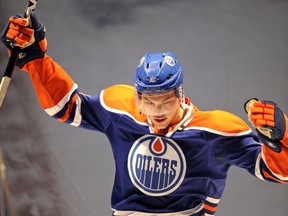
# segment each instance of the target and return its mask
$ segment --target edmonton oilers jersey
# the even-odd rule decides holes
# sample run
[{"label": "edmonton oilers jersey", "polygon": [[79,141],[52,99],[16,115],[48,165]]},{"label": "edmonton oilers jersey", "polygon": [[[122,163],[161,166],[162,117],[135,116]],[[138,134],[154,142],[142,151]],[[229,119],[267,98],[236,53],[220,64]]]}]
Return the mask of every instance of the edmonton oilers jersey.
[{"label": "edmonton oilers jersey", "polygon": [[199,111],[186,97],[184,106],[186,114],[179,123],[170,127],[168,131],[164,134],[154,128],[147,116],[140,113],[136,106],[133,87],[126,85],[115,85],[105,89],[93,96],[80,93],[77,86],[62,68],[47,55],[43,59],[37,59],[25,65],[23,69],[29,72],[40,103],[44,110],[51,116],[62,122],[75,126],[104,133],[107,137],[111,145],[116,165],[116,170],[111,202],[114,215],[145,215],[149,216],[156,215],[174,216],[178,215],[209,216],[214,215],[224,190],[228,169],[233,165],[243,168],[259,179],[281,183],[287,183],[288,177],[287,164],[283,162],[288,156],[288,150],[284,149],[278,155],[259,143],[258,139],[248,126],[238,117],[230,113],[218,110],[210,111]]}]

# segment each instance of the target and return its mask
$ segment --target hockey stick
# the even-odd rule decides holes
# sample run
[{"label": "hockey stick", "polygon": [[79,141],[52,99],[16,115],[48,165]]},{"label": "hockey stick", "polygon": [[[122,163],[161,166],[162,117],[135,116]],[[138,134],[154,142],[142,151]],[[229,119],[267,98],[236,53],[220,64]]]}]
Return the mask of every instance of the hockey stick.
[{"label": "hockey stick", "polygon": [[[17,47],[13,49],[9,58],[5,71],[0,84],[0,108],[2,105],[3,101],[8,89],[11,80],[12,74],[18,57],[19,51],[20,53],[20,48]],[[35,8],[37,3],[37,0],[29,0],[27,5],[25,11],[24,17],[26,18],[28,16],[29,10],[33,10],[33,12]]]}]

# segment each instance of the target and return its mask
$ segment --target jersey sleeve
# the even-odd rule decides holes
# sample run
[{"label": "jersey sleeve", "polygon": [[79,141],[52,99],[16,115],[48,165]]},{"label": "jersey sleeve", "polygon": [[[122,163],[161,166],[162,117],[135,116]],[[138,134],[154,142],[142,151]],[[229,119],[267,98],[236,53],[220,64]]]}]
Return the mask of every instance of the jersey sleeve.
[{"label": "jersey sleeve", "polygon": [[226,122],[230,122],[225,128],[225,135],[221,137],[221,148],[228,162],[232,165],[234,165],[245,169],[260,179],[263,180],[281,183],[288,183],[288,149],[284,148],[280,153],[276,153],[271,150],[264,145],[260,143],[258,137],[252,131],[245,122],[236,116],[232,114],[227,113],[222,116],[221,120],[226,119]]},{"label": "jersey sleeve", "polygon": [[[263,175],[267,178],[275,181],[279,181],[282,183],[287,183],[288,181],[288,134],[286,130],[284,136],[285,137],[281,140],[282,146],[282,151],[279,153],[272,151],[267,147],[263,144],[263,149],[261,157],[262,157],[265,164],[270,168],[264,170]],[[286,115],[285,116],[286,126],[287,128],[288,123],[288,119]]]},{"label": "jersey sleeve", "polygon": [[288,149],[287,147],[283,147],[281,152],[277,153],[273,151],[264,145],[262,146],[261,159],[264,164],[262,172],[263,177],[271,181],[275,181],[281,183],[288,183]]},{"label": "jersey sleeve", "polygon": [[100,93],[94,96],[86,95],[79,92],[77,84],[72,79],[59,64],[56,63],[52,58],[45,54],[44,58],[36,59],[26,64],[22,69],[28,72],[32,81],[34,88],[40,104],[46,113],[59,121],[78,127],[82,127],[86,129],[96,130],[104,132],[108,127],[110,123],[110,118],[107,116],[108,112],[101,106],[100,99]]},{"label": "jersey sleeve", "polygon": [[58,104],[65,96],[71,95],[71,91],[76,90],[77,86],[68,74],[55,62],[47,55],[45,55],[44,58],[41,58],[31,61],[24,65],[22,69],[28,72],[32,81],[36,94],[41,105],[44,110],[51,108]]}]

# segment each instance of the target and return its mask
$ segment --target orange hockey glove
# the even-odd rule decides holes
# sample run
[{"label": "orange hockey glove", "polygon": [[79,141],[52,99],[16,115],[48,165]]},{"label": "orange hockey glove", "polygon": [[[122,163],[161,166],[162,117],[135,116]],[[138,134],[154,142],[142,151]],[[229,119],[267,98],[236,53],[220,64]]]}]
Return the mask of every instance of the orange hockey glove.
[{"label": "orange hockey glove", "polygon": [[9,21],[6,26],[1,35],[1,39],[4,44],[8,49],[8,51],[15,49],[20,49],[20,50],[16,64],[18,66],[21,68],[25,64],[34,59],[43,57],[46,51],[47,47],[47,43],[45,35],[45,28],[42,23],[39,22],[34,12],[31,9],[27,18],[23,18],[23,16],[19,15],[14,16],[10,17]]},{"label": "orange hockey glove", "polygon": [[[246,102],[244,106],[246,111],[248,115],[249,120],[256,129],[256,131],[261,142],[271,149],[276,152],[280,152],[283,144],[285,146],[283,139],[288,136],[288,133],[286,129],[286,125],[287,117],[283,114],[282,110],[278,106],[278,105],[271,101],[264,100],[260,100],[253,98]],[[287,143],[285,147],[288,147]]]}]

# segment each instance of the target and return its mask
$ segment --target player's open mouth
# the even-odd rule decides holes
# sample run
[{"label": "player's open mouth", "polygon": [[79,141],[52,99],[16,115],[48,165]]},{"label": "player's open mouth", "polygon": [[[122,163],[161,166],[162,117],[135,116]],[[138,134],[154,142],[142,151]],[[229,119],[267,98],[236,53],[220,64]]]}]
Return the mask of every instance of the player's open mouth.
[{"label": "player's open mouth", "polygon": [[166,119],[166,117],[154,117],[154,121],[157,123],[163,123]]}]

